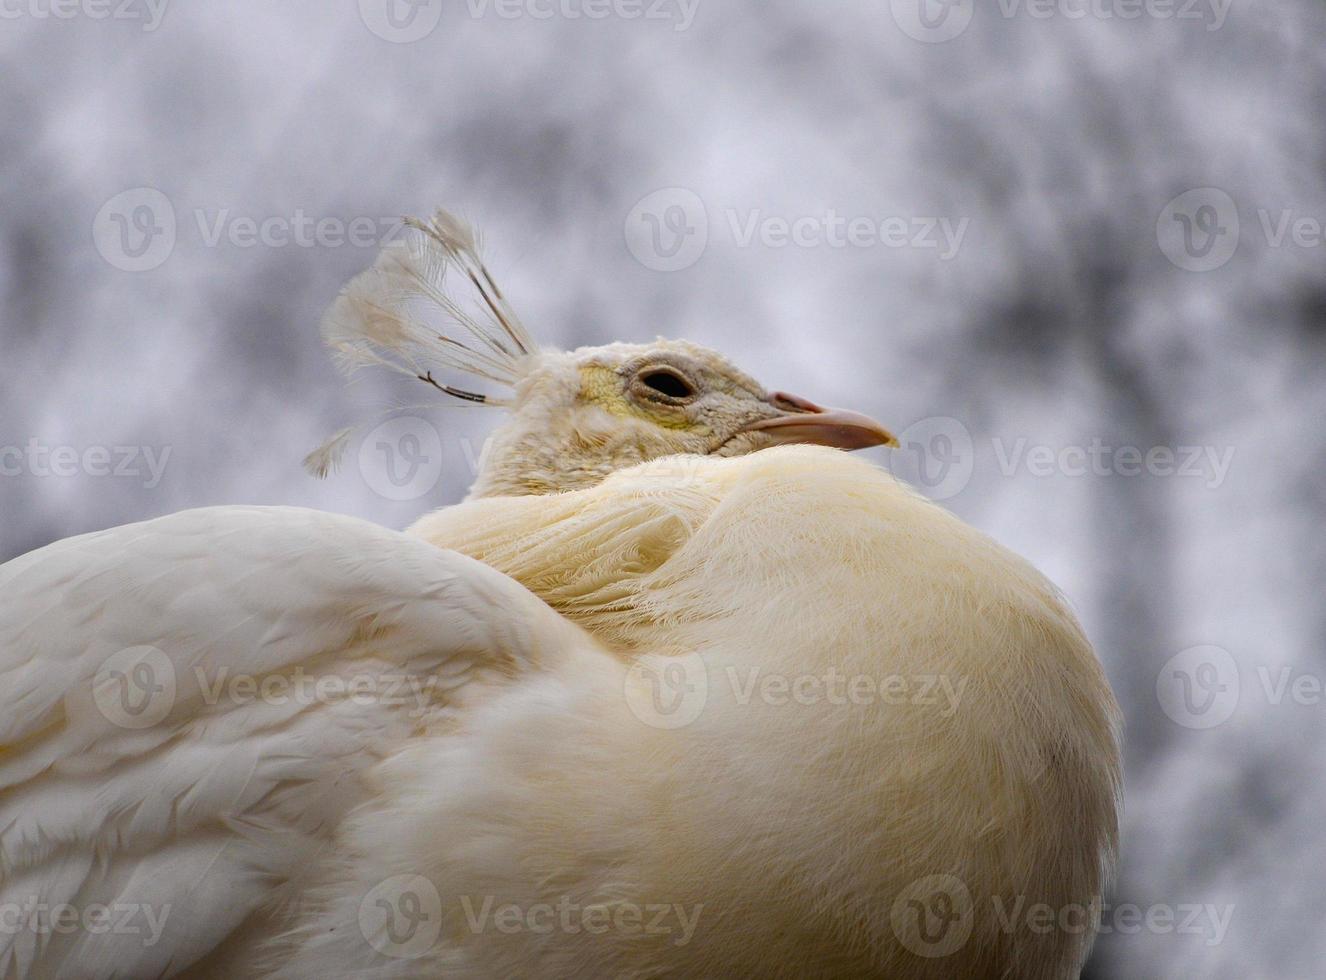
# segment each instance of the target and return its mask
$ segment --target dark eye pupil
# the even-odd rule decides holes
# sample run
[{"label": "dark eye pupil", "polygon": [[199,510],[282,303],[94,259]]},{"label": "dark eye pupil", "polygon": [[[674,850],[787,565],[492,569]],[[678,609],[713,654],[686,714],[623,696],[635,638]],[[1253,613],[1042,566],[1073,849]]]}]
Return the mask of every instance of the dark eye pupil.
[{"label": "dark eye pupil", "polygon": [[683,398],[691,396],[694,392],[690,384],[676,375],[669,372],[652,372],[642,377],[642,382],[650,388],[670,397]]}]

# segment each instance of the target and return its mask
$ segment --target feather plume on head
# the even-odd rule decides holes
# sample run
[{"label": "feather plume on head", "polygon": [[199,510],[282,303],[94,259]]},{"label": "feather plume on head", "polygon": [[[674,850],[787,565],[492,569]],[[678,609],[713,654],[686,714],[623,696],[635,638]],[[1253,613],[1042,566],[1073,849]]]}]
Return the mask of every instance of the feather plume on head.
[{"label": "feather plume on head", "polygon": [[[373,266],[356,277],[342,291],[324,317],[321,332],[339,367],[348,374],[369,366],[381,366],[423,382],[464,404],[505,407],[511,400],[456,387],[434,377],[434,371],[462,372],[511,389],[521,375],[520,361],[536,351],[536,345],[480,258],[478,237],[471,226],[440,208],[429,221],[406,218],[407,238],[384,247]],[[337,470],[354,428],[341,429],[304,459],[305,468],[320,479]],[[453,269],[467,280],[473,292],[472,302],[466,307],[448,292],[446,278]]]},{"label": "feather plume on head", "polygon": [[[718,352],[687,341],[659,338],[647,344],[616,343],[567,351],[538,349],[481,261],[474,230],[443,210],[429,221],[407,220],[408,239],[388,246],[370,269],[353,279],[333,304],[323,322],[323,335],[344,370],[378,365],[428,384],[461,405],[503,406],[512,410],[487,441],[470,497],[548,494],[593,485],[617,471],[645,461],[680,455],[737,456],[784,443],[813,443],[845,449],[895,444],[893,436],[875,420],[849,410],[824,408],[804,398],[769,390]],[[342,429],[305,459],[305,467],[320,477],[335,469],[353,433]],[[500,398],[452,385],[434,375],[460,372],[507,390]],[[445,287],[448,273],[465,277],[468,305],[464,305]]]}]

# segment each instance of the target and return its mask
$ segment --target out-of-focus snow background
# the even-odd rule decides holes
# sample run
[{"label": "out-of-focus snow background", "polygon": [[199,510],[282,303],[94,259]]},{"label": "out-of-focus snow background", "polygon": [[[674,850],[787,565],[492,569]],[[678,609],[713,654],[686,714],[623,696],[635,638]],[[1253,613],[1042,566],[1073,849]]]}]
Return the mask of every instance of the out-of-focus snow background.
[{"label": "out-of-focus snow background", "polygon": [[[1292,977],[1321,975],[1326,899],[1326,648],[1326,437],[1326,9],[1317,0],[888,0],[810,3],[721,0],[291,0],[207,4],[141,0],[2,0],[0,175],[0,560],[75,533],[211,503],[292,503],[349,512],[396,526],[462,495],[492,415],[437,407],[427,392],[371,381],[346,390],[318,345],[318,316],[343,282],[369,263],[396,216],[448,204],[485,230],[492,268],[541,340],[563,346],[678,335],[720,347],[767,384],[869,412],[907,434],[903,450],[876,457],[1039,565],[1066,590],[1096,643],[1127,714],[1127,817],[1121,870],[1090,977]],[[407,418],[352,446],[344,471],[324,484],[305,476],[299,458],[329,433],[386,405],[403,405]],[[384,478],[383,444],[411,479]]]}]

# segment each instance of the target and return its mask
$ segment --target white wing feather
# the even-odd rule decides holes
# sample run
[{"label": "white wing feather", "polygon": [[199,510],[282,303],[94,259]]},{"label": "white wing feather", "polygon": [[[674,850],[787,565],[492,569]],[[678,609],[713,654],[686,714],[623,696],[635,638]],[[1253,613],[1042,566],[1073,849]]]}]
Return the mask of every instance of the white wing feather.
[{"label": "white wing feather", "polygon": [[[359,775],[367,766],[444,721],[463,695],[556,657],[571,644],[591,641],[514,581],[476,561],[355,519],[298,509],[229,507],[194,511],[59,542],[0,567],[0,916],[0,978],[36,976],[158,976],[205,957],[253,914],[271,914],[298,893],[300,876],[346,812],[365,798]],[[106,928],[55,928],[62,903],[84,918],[107,906],[124,921]],[[151,673],[135,678],[132,663],[144,663]]]}]

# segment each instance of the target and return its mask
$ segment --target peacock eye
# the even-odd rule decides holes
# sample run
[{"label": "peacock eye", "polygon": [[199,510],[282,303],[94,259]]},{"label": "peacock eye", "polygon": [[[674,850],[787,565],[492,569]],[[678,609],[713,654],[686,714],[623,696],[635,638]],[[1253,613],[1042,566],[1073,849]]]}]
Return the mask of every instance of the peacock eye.
[{"label": "peacock eye", "polygon": [[687,399],[693,397],[696,393],[695,387],[685,378],[671,371],[653,370],[641,375],[639,380],[645,386],[653,391],[672,399]]}]

